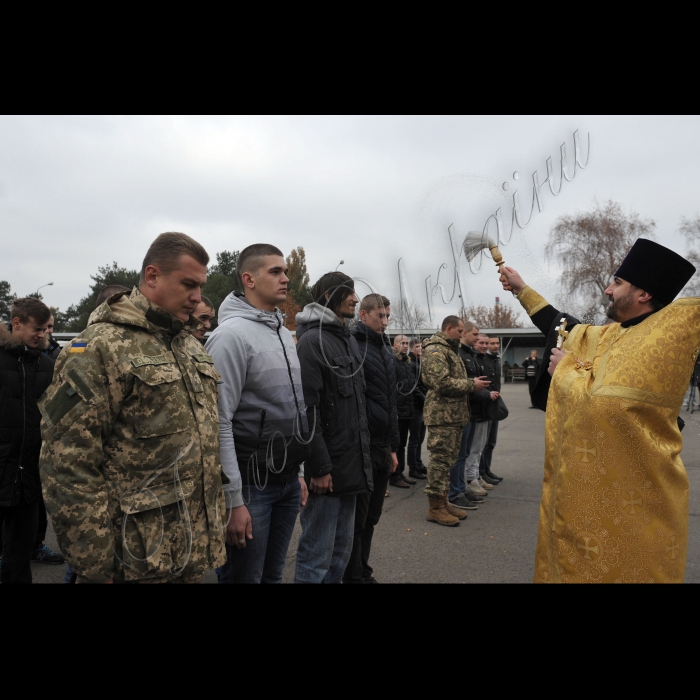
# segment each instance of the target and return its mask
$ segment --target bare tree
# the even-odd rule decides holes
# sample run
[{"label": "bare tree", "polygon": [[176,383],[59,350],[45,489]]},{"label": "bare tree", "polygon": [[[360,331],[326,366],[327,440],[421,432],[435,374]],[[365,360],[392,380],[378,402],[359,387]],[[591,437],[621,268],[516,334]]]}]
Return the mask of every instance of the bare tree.
[{"label": "bare tree", "polygon": [[594,315],[600,311],[604,302],[604,291],[608,286],[613,275],[637,238],[642,237],[654,240],[655,221],[648,218],[644,219],[634,212],[626,213],[620,204],[609,200],[601,205],[595,199],[592,211],[558,217],[550,233],[545,255],[547,260],[557,262],[563,269],[559,282],[563,296],[578,300],[577,305],[584,310],[583,316]]},{"label": "bare tree", "polygon": [[[684,235],[689,246],[686,257],[696,268],[700,269],[700,249],[696,246],[700,245],[700,215],[696,215],[694,219],[689,219],[682,217],[679,229],[680,233]],[[700,275],[695,274],[688,283],[682,292],[683,296],[700,296]]]},{"label": "bare tree", "polygon": [[401,300],[396,303],[391,305],[391,314],[389,326],[393,328],[415,330],[427,328],[428,324],[428,318],[422,307],[414,302],[408,302]]},{"label": "bare tree", "polygon": [[463,309],[459,314],[463,321],[474,321],[481,328],[522,328],[526,326],[521,320],[518,312],[507,306],[497,303],[492,307],[471,305]]}]

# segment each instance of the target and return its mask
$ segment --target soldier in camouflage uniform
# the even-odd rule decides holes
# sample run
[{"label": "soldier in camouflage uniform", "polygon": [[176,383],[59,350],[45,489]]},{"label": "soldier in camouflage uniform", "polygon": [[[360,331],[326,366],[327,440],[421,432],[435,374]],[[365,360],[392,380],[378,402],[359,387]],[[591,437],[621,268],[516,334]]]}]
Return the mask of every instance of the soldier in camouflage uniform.
[{"label": "soldier in camouflage uniform", "polygon": [[112,296],[92,313],[87,329],[60,353],[53,382],[40,403],[43,441],[41,463],[44,496],[63,552],[78,575],[78,582],[198,582],[205,570],[225,563],[225,532],[217,402],[218,375],[211,358],[190,332],[199,325],[191,314],[200,298],[201,285],[206,281],[207,251],[185,234],[167,233],[157,237],[145,257],[139,289]]},{"label": "soldier in camouflage uniform", "polygon": [[425,491],[429,498],[430,505],[427,520],[449,526],[455,526],[467,516],[465,510],[454,506],[447,500],[450,470],[458,455],[464,426],[469,423],[470,418],[467,394],[477,388],[483,388],[489,384],[480,379],[473,380],[468,378],[464,364],[458,354],[461,333],[464,329],[464,323],[457,316],[449,316],[442,322],[442,330],[423,343],[423,354],[421,366],[421,379],[428,388],[424,409],[424,421],[428,428],[428,448],[430,456],[427,483]]}]

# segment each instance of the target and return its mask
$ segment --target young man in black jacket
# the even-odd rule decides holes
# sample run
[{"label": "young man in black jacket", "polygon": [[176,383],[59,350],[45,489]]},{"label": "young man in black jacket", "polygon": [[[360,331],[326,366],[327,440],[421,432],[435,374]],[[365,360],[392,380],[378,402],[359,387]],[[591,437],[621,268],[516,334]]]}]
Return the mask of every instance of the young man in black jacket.
[{"label": "young man in black jacket", "polygon": [[2,583],[32,583],[30,558],[35,545],[41,500],[41,484],[39,470],[39,458],[41,446],[40,422],[41,418],[37,402],[52,381],[54,362],[43,353],[47,346],[45,331],[51,313],[48,307],[36,298],[28,297],[13,301],[11,312],[12,332],[7,331],[4,324],[0,324],[0,523],[3,549],[0,576]]},{"label": "young man in black jacket", "polygon": [[[498,400],[499,392],[490,388],[481,392],[473,392],[470,396],[470,406],[473,435],[469,453],[465,463],[467,488],[473,494],[477,496],[487,496],[487,491],[492,490],[494,485],[487,482],[480,477],[479,468],[481,456],[488,437],[489,419],[488,406],[490,402]],[[489,338],[484,334],[480,333],[473,348],[460,346],[460,354],[467,367],[467,371],[470,376],[470,363],[475,363],[477,372],[488,377],[486,368],[485,355],[488,349]]]},{"label": "young man in black jacket", "polygon": [[409,344],[410,351],[409,355],[416,368],[418,382],[413,393],[414,413],[410,426],[406,460],[409,468],[409,477],[423,480],[427,478],[427,469],[422,461],[421,451],[427,430],[423,418],[424,405],[428,389],[421,379],[422,342],[420,338],[412,338]]},{"label": "young man in black jacket", "polygon": [[363,298],[360,309],[360,321],[352,331],[354,337],[364,358],[363,370],[366,384],[366,406],[370,440],[370,452],[374,490],[357,496],[352,554],[343,578],[343,583],[377,583],[369,559],[374,529],[380,519],[387,485],[391,474],[396,468],[399,437],[396,402],[396,379],[393,353],[388,339],[384,333],[390,319],[390,299],[377,294],[371,294]]},{"label": "young man in black jacket", "polygon": [[295,583],[340,583],[352,552],[356,497],[373,489],[369,434],[365,402],[366,388],[362,366],[364,357],[344,321],[353,317],[358,300],[352,279],[341,272],[331,272],[321,277],[311,290],[315,302],[307,305],[297,316],[297,345],[308,424],[312,434],[304,470],[309,492],[308,501],[300,516],[302,531],[298,544]]},{"label": "young man in black jacket", "polygon": [[[486,442],[482,452],[479,467],[480,478],[490,484],[495,485],[501,482],[503,478],[494,474],[491,470],[492,455],[496,445],[498,433],[499,421],[490,419],[488,429]],[[500,348],[500,339],[496,336],[489,338],[488,350],[483,358],[487,376],[491,382],[490,388],[500,394],[501,386],[501,369],[499,352]]]},{"label": "young man in black jacket", "polygon": [[390,485],[402,488],[408,488],[417,482],[405,474],[406,458],[406,447],[410,426],[415,414],[413,394],[417,386],[418,376],[416,368],[409,355],[409,338],[404,335],[397,335],[394,340],[396,384],[396,397],[399,432],[398,465],[396,470],[390,478]]}]

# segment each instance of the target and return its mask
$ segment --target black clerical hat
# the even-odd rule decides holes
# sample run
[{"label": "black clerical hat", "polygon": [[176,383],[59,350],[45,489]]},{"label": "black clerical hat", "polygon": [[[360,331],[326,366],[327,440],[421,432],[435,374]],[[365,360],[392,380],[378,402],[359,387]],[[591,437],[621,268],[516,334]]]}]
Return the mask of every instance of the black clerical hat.
[{"label": "black clerical hat", "polygon": [[652,295],[657,300],[665,304],[672,302],[677,295],[695,273],[696,269],[691,263],[673,251],[650,240],[639,238],[634,244],[620,266],[615,275]]}]

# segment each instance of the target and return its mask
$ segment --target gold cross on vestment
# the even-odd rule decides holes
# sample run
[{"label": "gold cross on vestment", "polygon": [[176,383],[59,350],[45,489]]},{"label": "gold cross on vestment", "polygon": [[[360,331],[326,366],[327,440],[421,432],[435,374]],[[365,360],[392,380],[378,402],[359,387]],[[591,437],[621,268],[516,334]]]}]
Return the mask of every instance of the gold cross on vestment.
[{"label": "gold cross on vestment", "polygon": [[557,348],[561,348],[569,333],[566,329],[568,323],[566,318],[561,318],[559,326],[555,327],[555,329],[558,333],[558,336],[556,346]]}]

